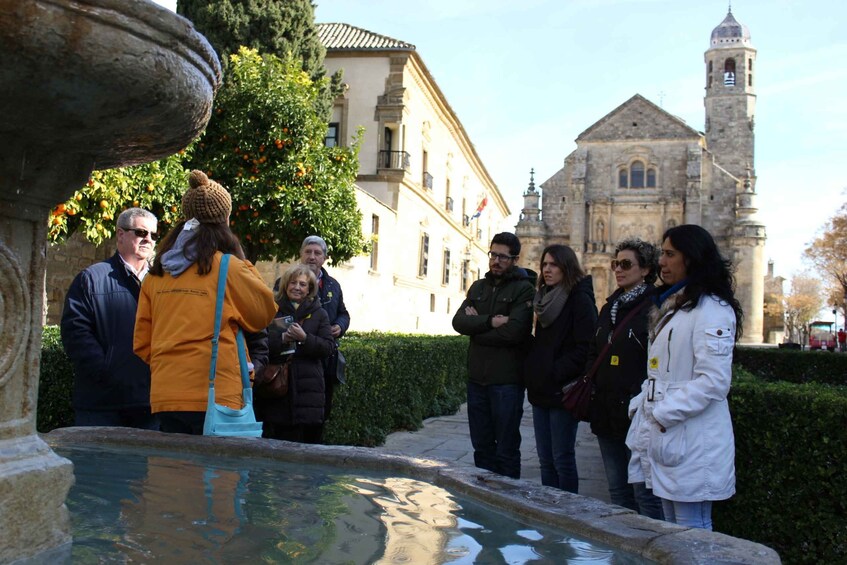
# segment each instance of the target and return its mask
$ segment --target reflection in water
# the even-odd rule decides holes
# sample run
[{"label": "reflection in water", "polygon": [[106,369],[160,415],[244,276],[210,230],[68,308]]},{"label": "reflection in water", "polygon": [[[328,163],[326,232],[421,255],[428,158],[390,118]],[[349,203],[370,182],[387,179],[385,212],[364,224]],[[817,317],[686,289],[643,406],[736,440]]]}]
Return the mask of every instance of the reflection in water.
[{"label": "reflection in water", "polygon": [[530,526],[492,509],[452,495],[438,487],[412,479],[380,476],[373,471],[364,476],[335,468],[250,459],[234,460],[192,455],[190,460],[159,452],[141,454],[115,449],[60,448],[56,451],[74,461],[76,481],[67,502],[73,520],[73,563],[147,562],[186,563],[224,563],[247,562],[286,563],[470,564],[589,563],[627,564],[643,562],[574,538],[558,530]]}]

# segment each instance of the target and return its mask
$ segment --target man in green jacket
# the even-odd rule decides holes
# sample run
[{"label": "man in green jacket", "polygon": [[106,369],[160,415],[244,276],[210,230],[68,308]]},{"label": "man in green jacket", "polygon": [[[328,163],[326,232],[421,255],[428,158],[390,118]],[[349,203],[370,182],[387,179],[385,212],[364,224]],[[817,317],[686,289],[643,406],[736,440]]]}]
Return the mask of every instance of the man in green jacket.
[{"label": "man in green jacket", "polygon": [[493,236],[489,253],[489,273],[472,285],[453,319],[453,327],[460,334],[470,336],[468,363],[467,407],[471,440],[474,448],[474,459],[476,467],[514,478],[520,478],[520,423],[523,415],[524,389],[521,379],[523,361],[529,344],[533,315],[532,302],[535,290],[526,271],[516,266],[522,244],[513,233],[504,232]]}]

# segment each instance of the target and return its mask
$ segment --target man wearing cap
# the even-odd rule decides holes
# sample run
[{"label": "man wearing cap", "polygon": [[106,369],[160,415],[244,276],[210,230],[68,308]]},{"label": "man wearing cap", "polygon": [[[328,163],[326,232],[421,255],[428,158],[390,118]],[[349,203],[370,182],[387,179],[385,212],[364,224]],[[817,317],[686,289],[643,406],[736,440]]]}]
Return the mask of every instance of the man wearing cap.
[{"label": "man wearing cap", "polygon": [[[323,265],[327,258],[327,245],[324,239],[316,235],[310,235],[304,239],[300,249],[300,263],[309,266],[315,274],[318,280],[318,296],[321,300],[322,308],[327,312],[332,334],[337,343],[350,327],[350,316],[344,303],[342,290],[338,281],[329,275]],[[325,389],[326,393],[325,414],[325,419],[329,420],[335,383],[338,379],[338,369],[339,355],[337,351],[325,362]],[[275,292],[280,284],[279,278],[274,285]]]},{"label": "man wearing cap", "polygon": [[75,277],[66,296],[61,322],[61,335],[63,346],[74,368],[73,404],[76,426],[121,426],[158,430],[158,420],[150,413],[150,368],[133,353],[133,332],[141,283],[148,271],[148,262],[152,255],[157,234],[157,219],[151,212],[138,208],[129,208],[120,214],[117,221],[117,251],[111,258],[86,268]]}]

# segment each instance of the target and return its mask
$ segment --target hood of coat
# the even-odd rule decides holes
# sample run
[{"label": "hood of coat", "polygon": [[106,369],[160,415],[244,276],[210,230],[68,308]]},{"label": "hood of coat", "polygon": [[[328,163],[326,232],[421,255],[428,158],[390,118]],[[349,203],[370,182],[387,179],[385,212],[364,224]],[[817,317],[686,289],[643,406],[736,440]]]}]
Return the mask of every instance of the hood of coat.
[{"label": "hood of coat", "polygon": [[528,280],[534,287],[537,275],[534,271],[525,269],[521,267],[515,267],[505,272],[503,276],[498,278],[493,275],[490,271],[485,274],[485,278],[493,285],[505,284],[506,283],[517,280]]},{"label": "hood of coat", "polygon": [[594,293],[593,280],[592,275],[587,275],[579,280],[569,294],[571,296],[581,293],[588,295],[592,302],[596,302]]}]

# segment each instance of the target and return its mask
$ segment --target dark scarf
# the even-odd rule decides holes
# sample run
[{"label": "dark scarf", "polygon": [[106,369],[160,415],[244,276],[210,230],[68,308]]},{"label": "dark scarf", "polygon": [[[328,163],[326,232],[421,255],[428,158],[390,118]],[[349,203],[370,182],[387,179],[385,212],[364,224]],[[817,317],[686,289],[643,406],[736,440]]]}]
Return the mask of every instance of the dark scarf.
[{"label": "dark scarf", "polygon": [[568,298],[568,292],[561,284],[551,288],[546,286],[541,287],[537,292],[533,301],[533,307],[539,322],[543,328],[550,326],[560,314]]}]

